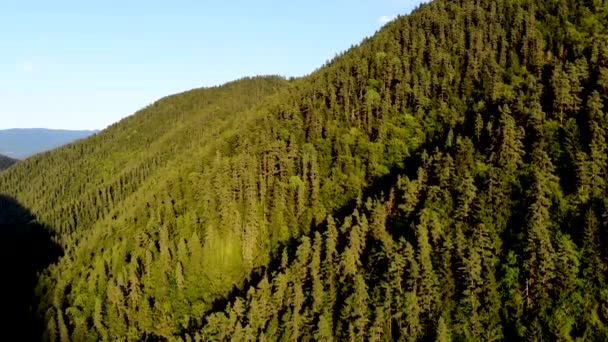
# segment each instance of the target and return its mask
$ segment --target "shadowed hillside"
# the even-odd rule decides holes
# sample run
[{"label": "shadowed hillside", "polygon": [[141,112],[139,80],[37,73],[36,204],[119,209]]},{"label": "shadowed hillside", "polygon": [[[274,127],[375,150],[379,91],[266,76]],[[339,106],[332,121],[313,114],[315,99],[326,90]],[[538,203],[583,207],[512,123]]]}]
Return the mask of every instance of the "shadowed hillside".
[{"label": "shadowed hillside", "polygon": [[3,317],[0,324],[3,338],[15,338],[21,340],[33,341],[41,339],[44,323],[44,317],[37,315],[36,310],[38,304],[35,289],[38,279],[38,272],[42,271],[57,260],[62,254],[61,248],[53,241],[52,232],[49,228],[37,223],[31,213],[12,198],[0,195],[0,268],[2,272],[2,281],[0,286],[3,296],[0,308],[0,315]]},{"label": "shadowed hillside", "polygon": [[9,167],[18,161],[14,159],[0,154],[0,171],[1,171]]}]

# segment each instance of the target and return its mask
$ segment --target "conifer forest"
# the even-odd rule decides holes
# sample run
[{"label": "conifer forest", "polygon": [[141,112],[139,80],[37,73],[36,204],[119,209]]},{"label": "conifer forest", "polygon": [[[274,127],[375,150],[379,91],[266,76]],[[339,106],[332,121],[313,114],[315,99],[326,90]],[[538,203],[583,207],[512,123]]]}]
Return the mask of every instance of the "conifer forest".
[{"label": "conifer forest", "polygon": [[0,248],[4,296],[0,336],[16,336],[12,340],[77,341],[587,341],[608,341],[608,0],[434,0],[397,19],[303,78],[259,76],[165,97],[93,136],[18,162],[0,157],[0,190]]}]

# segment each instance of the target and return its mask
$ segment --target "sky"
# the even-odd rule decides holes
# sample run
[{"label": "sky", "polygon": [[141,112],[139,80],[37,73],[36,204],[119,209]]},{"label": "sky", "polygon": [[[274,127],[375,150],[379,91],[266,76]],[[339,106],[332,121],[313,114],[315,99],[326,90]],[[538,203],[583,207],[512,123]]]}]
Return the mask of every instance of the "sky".
[{"label": "sky", "polygon": [[0,5],[0,128],[102,129],[165,96],[194,88],[218,85],[246,76],[277,74],[288,77],[307,75],[341,52],[371,35],[397,15],[409,13],[419,4],[420,0],[201,0],[93,0],[89,1],[45,0],[1,0]]}]

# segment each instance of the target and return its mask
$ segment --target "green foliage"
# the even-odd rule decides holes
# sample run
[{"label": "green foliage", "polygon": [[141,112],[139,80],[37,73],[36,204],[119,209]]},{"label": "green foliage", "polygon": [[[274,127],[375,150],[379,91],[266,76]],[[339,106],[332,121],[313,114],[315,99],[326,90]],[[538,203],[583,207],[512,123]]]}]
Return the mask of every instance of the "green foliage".
[{"label": "green foliage", "polygon": [[48,340],[180,339],[185,340],[333,340],[605,340],[608,336],[607,247],[606,126],[608,50],[606,44],[607,11],[602,2],[534,1],[435,1],[385,26],[380,32],[306,77],[289,81],[276,77],[245,79],[215,88],[195,90],[165,98],[91,138],[20,162],[0,175],[0,192],[18,200],[55,233],[66,255],[43,272],[37,281],[38,311]]}]

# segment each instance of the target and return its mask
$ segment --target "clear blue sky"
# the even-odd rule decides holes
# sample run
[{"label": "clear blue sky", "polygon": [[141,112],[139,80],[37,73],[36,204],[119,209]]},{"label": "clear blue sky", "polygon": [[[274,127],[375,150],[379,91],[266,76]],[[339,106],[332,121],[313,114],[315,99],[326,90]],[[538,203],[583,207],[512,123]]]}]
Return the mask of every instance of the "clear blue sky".
[{"label": "clear blue sky", "polygon": [[421,0],[288,0],[228,1],[139,0],[53,1],[3,0],[0,4],[0,129],[34,127],[76,129],[102,129],[163,96],[193,88],[221,84],[240,77],[267,74],[298,76],[308,74],[341,51],[371,35],[390,17],[410,12]]}]

